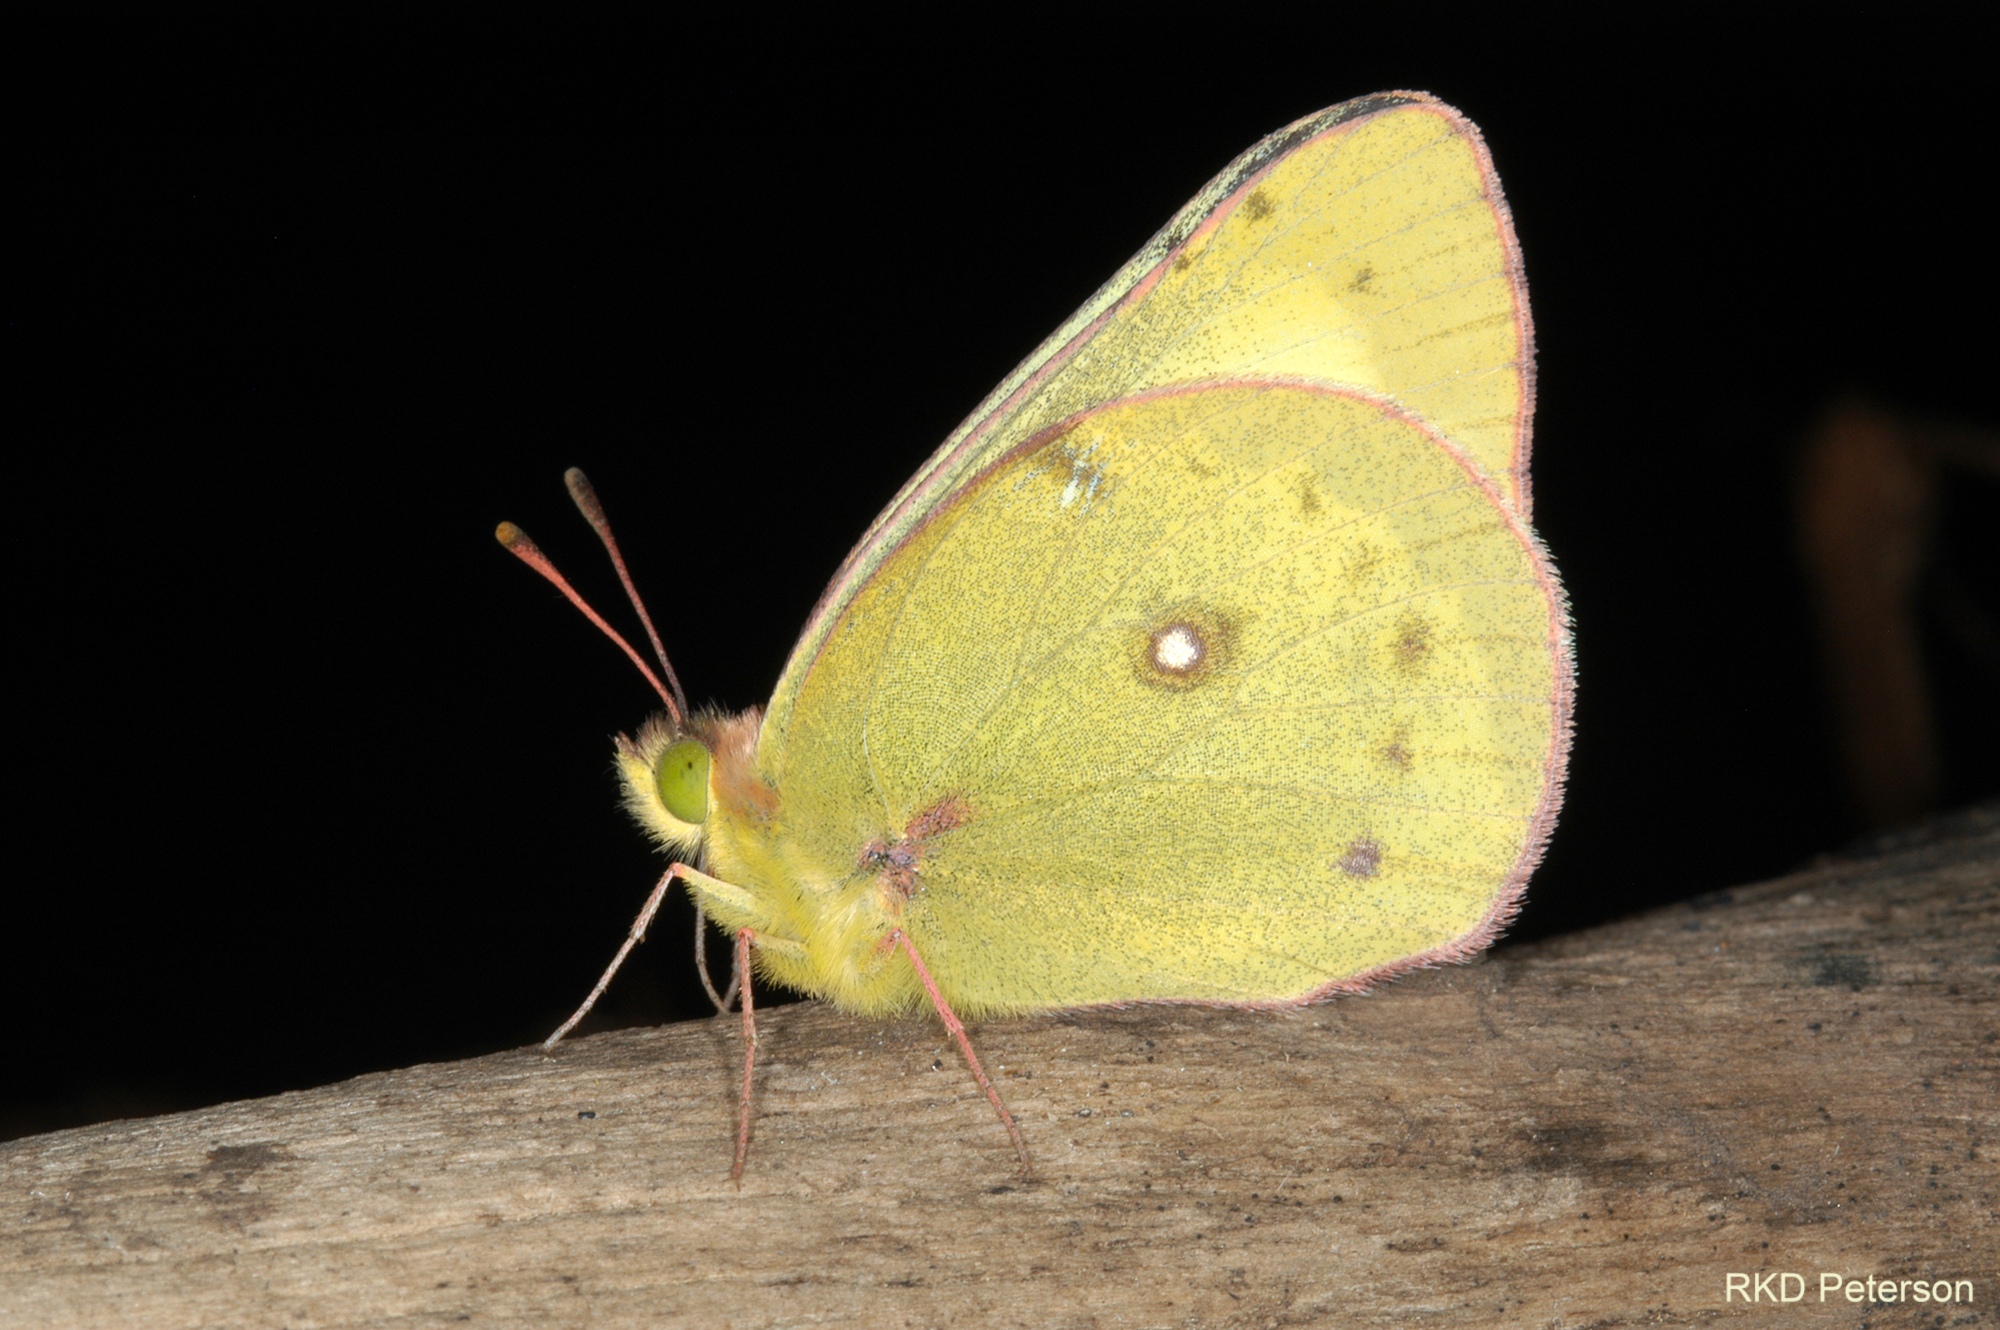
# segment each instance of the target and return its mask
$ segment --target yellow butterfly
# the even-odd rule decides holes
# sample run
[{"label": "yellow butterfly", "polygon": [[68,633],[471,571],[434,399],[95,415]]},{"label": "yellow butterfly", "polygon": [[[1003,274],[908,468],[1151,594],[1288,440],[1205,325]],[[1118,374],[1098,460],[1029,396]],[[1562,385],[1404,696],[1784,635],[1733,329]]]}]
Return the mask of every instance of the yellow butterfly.
[{"label": "yellow butterfly", "polygon": [[[892,500],[833,578],[764,711],[690,714],[662,650],[667,712],[617,747],[627,806],[675,860],[631,932],[620,961],[675,878],[736,941],[748,1044],[751,971],[859,1014],[896,1013],[928,1000],[951,1028],[1027,1165],[1026,1145],[966,1040],[959,1018],[1144,1001],[1275,1007],[1311,1002],[1484,948],[1511,917],[1553,826],[1565,768],[1573,682],[1565,599],[1528,521],[1532,334],[1518,248],[1488,153],[1471,123],[1430,96],[1402,91],[1349,101],[1292,124],[1242,154],[980,405]],[[624,570],[588,485],[572,471],[572,490]],[[500,539],[563,586],[518,529],[503,523]],[[750,1046],[733,1176],[748,1146]]]}]

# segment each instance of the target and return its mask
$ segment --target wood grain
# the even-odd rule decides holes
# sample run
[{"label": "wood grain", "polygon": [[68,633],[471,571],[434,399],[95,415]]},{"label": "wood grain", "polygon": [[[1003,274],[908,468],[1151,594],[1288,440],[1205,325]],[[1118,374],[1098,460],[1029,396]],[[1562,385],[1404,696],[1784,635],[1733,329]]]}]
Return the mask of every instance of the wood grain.
[{"label": "wood grain", "polygon": [[[25,1326],[896,1325],[1628,1325],[1747,1320],[1769,1325],[1993,1324],[2000,1274],[2000,817],[1990,809],[1886,851],[1406,980],[1364,997],[1283,1014],[1159,1007],[983,1023],[972,1033],[1026,1131],[1040,1176],[1022,1184],[1008,1142],[935,1021],[866,1022],[809,1004],[770,1012],[761,1023],[760,1112],[742,1189],[727,1183],[740,1048],[733,1019],[595,1036],[546,1056],[526,1049],[150,1120],[116,1122],[0,1144],[0,1323]],[[1972,1305],[1818,1302],[1821,1271],[1861,1278],[1973,1280]],[[1726,1299],[1729,1273],[1804,1274],[1804,1303],[1790,1309]]]}]

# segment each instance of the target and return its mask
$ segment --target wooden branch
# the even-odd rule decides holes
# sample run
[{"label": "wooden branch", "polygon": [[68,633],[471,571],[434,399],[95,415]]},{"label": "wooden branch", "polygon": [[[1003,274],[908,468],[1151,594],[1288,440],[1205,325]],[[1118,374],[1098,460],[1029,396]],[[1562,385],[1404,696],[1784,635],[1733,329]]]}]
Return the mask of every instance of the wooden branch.
[{"label": "wooden branch", "polygon": [[[1020,1183],[1011,1149],[945,1033],[934,1021],[868,1022],[807,1005],[765,1015],[755,1138],[741,1191],[727,1183],[740,1052],[733,1018],[587,1038],[548,1057],[526,1049],[151,1120],[116,1122],[2,1144],[6,1209],[0,1216],[0,1324],[175,1327],[485,1324],[1270,1325],[1334,1318],[1345,1324],[1629,1325],[1777,1312],[1729,1297],[1729,1275],[1799,1274],[1815,1324],[1897,1323],[1923,1312],[1991,1321],[2000,1275],[2000,814],[1962,816],[1953,835],[1422,975],[1359,998],[1285,1014],[1160,1007],[982,1023],[972,1033],[1025,1129],[1041,1176]],[[1820,1277],[1972,1281],[1973,1306],[1890,1308],[1821,1295]]]}]

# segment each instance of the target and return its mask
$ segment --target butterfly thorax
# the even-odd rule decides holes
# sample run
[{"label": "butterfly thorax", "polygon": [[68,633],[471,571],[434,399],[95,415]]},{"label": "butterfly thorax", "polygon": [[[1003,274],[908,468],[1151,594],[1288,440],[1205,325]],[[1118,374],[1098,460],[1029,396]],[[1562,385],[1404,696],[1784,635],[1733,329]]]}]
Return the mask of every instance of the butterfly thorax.
[{"label": "butterfly thorax", "polygon": [[[807,849],[807,838],[793,833],[781,789],[760,770],[755,751],[763,713],[755,708],[735,715],[696,714],[679,730],[662,716],[649,723],[635,740],[620,737],[618,759],[628,809],[667,851],[702,868],[711,880],[688,883],[706,914],[728,933],[752,930],[759,971],[766,977],[858,1013],[885,1014],[909,1009],[921,995],[913,975],[892,949],[891,934],[903,925],[903,905],[918,888],[923,846],[917,837],[879,828],[856,832],[854,854],[833,859]],[[692,738],[706,753],[707,799],[700,822],[691,820],[692,808],[672,809],[661,794],[660,772]]]}]

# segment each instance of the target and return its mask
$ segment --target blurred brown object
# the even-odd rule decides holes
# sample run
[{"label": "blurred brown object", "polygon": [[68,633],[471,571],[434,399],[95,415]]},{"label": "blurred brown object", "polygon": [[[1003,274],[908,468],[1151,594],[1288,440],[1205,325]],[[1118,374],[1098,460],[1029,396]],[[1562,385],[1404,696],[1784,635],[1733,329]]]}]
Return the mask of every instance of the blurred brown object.
[{"label": "blurred brown object", "polygon": [[[1872,827],[1910,821],[1935,806],[1944,779],[1920,633],[1918,594],[1937,519],[1941,469],[1959,465],[2000,475],[2000,435],[1903,415],[1851,397],[1836,400],[1806,440],[1797,477],[1796,501],[1800,551],[1811,586],[1847,785],[1857,812]],[[1979,617],[1975,607],[1947,593],[1947,618]]]}]

